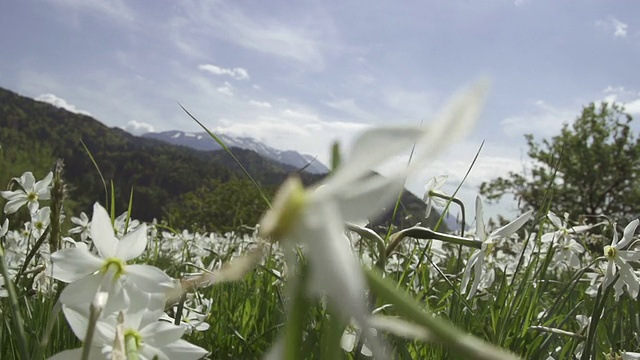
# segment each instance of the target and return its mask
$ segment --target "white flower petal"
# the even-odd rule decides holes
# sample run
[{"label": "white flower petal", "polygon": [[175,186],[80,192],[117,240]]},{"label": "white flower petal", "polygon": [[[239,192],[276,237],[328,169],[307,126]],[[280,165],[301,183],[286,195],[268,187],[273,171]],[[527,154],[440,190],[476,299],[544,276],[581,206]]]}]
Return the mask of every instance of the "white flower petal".
[{"label": "white flower petal", "polygon": [[104,259],[115,257],[117,244],[118,242],[115,236],[112,224],[109,216],[105,209],[98,203],[94,203],[91,231],[91,235],[93,242],[101,257]]},{"label": "white flower petal", "polygon": [[620,268],[620,277],[618,281],[623,281],[627,285],[627,289],[630,295],[633,299],[637,298],[638,294],[640,290],[640,286],[639,281],[634,272],[632,267],[629,265]]},{"label": "white flower petal", "polygon": [[606,270],[602,285],[605,290],[612,282],[615,277],[616,271],[617,273],[617,269],[614,265],[614,261],[608,261]]},{"label": "white flower petal", "polygon": [[473,267],[474,273],[474,279],[469,292],[467,296],[467,301],[474,297],[478,289],[478,287],[482,279],[484,260],[484,252],[481,250],[479,255]]},{"label": "white flower petal", "polygon": [[89,323],[89,316],[88,305],[86,312],[82,312],[68,306],[63,306],[63,312],[67,321],[75,335],[82,341],[84,340]]},{"label": "white flower petal", "polygon": [[127,261],[136,258],[143,253],[147,245],[147,229],[146,224],[144,224],[138,228],[134,231],[128,233],[118,242],[116,250],[116,257],[125,261]]},{"label": "white flower petal", "polygon": [[33,190],[38,196],[41,200],[49,200],[50,198],[50,194],[49,187],[52,181],[53,176],[53,172],[49,172],[45,178],[35,184]]},{"label": "white flower petal", "polygon": [[562,222],[560,218],[559,218],[551,211],[549,211],[547,215],[547,216],[555,227],[558,229],[562,229],[566,227],[565,226]]},{"label": "white flower petal", "polygon": [[141,264],[134,264],[126,266],[125,272],[127,276],[127,285],[132,284],[141,291],[152,293],[164,293],[172,288],[172,279],[163,271],[153,266]]},{"label": "white flower petal", "polygon": [[502,237],[509,237],[523,226],[530,218],[534,210],[530,210],[519,217],[515,220],[508,224],[498,229],[491,234]]},{"label": "white flower petal", "polygon": [[94,274],[86,276],[67,285],[61,294],[59,300],[62,304],[79,309],[83,310],[88,308],[99,288],[103,278],[101,274]]},{"label": "white flower petal", "polygon": [[77,280],[100,269],[104,262],[103,260],[97,257],[86,249],[86,247],[73,247],[60,250],[51,255],[51,260],[53,264],[52,269],[52,277],[58,280],[69,283]]},{"label": "white flower petal", "polygon": [[476,250],[471,256],[468,261],[465,268],[461,281],[461,293],[464,294],[467,292],[467,288],[469,281],[471,277],[471,272],[474,266],[478,259],[478,257],[484,252],[481,250]]},{"label": "white flower petal", "polygon": [[35,178],[32,172],[25,172],[21,177],[19,180],[20,185],[27,191],[32,191],[35,185]]},{"label": "white flower petal", "polygon": [[411,148],[424,134],[429,129],[425,126],[388,126],[369,129],[356,139],[349,157],[330,180],[333,184],[343,184],[350,183],[366,174],[373,168],[402,152]]},{"label": "white flower petal", "polygon": [[419,160],[412,163],[411,167],[422,167],[425,161],[430,160],[446,149],[452,144],[457,142],[468,135],[473,128],[483,106],[484,102],[489,86],[489,79],[481,79],[471,86],[457,93],[448,103],[445,107],[430,125],[427,131],[423,132],[424,136],[420,139],[414,155],[414,158]]},{"label": "white flower petal", "polygon": [[[204,349],[181,339],[180,339],[169,344],[163,346],[157,349],[163,353],[168,359],[174,359],[195,360],[203,358],[209,352]],[[142,353],[147,354],[147,345],[145,345]]]},{"label": "white flower petal", "polygon": [[623,239],[617,246],[618,249],[622,249],[629,245],[632,240],[639,223],[640,223],[640,220],[636,219],[628,224],[625,228],[624,231]]},{"label": "white flower petal", "polygon": [[632,251],[618,250],[617,252],[617,256],[625,262],[625,263],[631,261],[640,261],[640,252],[636,251]]},{"label": "white flower petal", "polygon": [[[386,207],[393,205],[398,196],[404,187],[404,178],[390,178],[374,175],[373,176],[360,182],[346,191],[335,194],[334,196],[340,212],[345,222],[356,222],[367,219],[377,214],[383,213]],[[326,188],[322,188],[317,190],[320,194],[312,193],[311,197],[316,199],[328,195],[321,192]]]},{"label": "white flower petal", "polygon": [[140,330],[140,333],[146,341],[148,343],[154,346],[161,347],[176,341],[182,337],[186,329],[164,321],[156,321],[153,323],[149,324]]},{"label": "white flower petal", "polygon": [[476,198],[475,208],[476,210],[476,235],[480,240],[481,241],[485,241],[486,239],[486,232],[483,217],[483,207],[481,198],[478,195]]},{"label": "white flower petal", "polygon": [[11,200],[6,203],[4,209],[5,214],[10,214],[14,213],[21,207],[28,202],[26,196],[22,196],[24,197],[15,197]]},{"label": "white flower petal", "polygon": [[299,234],[299,239],[305,239],[304,243],[308,248],[308,256],[311,269],[311,277],[310,284],[319,290],[324,291],[329,299],[336,304],[340,304],[338,307],[347,319],[352,315],[362,327],[367,311],[364,299],[365,289],[365,283],[359,263],[355,258],[343,230],[344,226],[341,220],[339,211],[334,204],[328,202],[315,205],[304,212],[302,220],[304,226],[299,228],[303,233]]},{"label": "white flower petal", "polygon": [[[65,350],[56,354],[47,360],[61,360],[80,359],[82,354],[83,348],[77,348],[79,349]],[[105,358],[101,356],[99,349],[96,348],[91,351],[89,359],[94,360],[98,359],[102,360]]]}]

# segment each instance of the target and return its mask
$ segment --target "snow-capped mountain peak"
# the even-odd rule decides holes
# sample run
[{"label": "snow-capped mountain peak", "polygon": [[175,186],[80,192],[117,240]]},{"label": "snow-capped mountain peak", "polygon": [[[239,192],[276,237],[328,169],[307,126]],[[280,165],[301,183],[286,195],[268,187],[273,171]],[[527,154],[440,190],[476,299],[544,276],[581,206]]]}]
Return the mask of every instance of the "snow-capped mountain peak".
[{"label": "snow-capped mountain peak", "polygon": [[[293,150],[280,150],[269,146],[251,137],[235,137],[225,134],[216,134],[227,147],[235,147],[253,151],[264,157],[298,168],[302,168],[306,166],[305,171],[317,174],[326,173],[330,170],[311,155],[303,154]],[[143,134],[142,137],[151,138],[161,140],[171,144],[185,146],[199,150],[207,151],[220,150],[222,147],[205,132],[196,133],[173,130],[174,131],[156,132]]]}]

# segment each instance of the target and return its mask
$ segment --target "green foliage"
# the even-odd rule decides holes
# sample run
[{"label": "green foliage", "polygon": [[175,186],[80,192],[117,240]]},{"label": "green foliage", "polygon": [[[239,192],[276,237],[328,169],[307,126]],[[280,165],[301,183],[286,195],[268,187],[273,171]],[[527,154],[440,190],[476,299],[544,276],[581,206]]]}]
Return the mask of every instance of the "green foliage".
[{"label": "green foliage", "polygon": [[607,215],[619,220],[630,220],[640,214],[640,188],[636,185],[640,168],[640,141],[630,127],[633,118],[618,105],[603,103],[598,106],[592,102],[583,109],[579,118],[571,125],[565,124],[560,134],[549,140],[536,141],[532,135],[525,135],[529,148],[528,155],[534,161],[530,175],[511,172],[505,177],[500,177],[481,185],[480,192],[490,200],[497,200],[507,194],[512,194],[519,202],[521,208],[543,209],[549,195],[553,198],[554,213],[568,212],[573,219],[581,215]]},{"label": "green foliage", "polygon": [[[200,231],[224,233],[230,231],[241,229],[241,225],[253,226],[259,221],[261,214],[268,209],[268,205],[262,200],[260,192],[249,180],[233,179],[224,183],[214,179],[196,190],[183,194],[165,207],[166,217],[172,226],[178,228],[194,228]],[[272,195],[273,191],[267,191],[268,195]],[[251,231],[249,228],[244,230]]]}]

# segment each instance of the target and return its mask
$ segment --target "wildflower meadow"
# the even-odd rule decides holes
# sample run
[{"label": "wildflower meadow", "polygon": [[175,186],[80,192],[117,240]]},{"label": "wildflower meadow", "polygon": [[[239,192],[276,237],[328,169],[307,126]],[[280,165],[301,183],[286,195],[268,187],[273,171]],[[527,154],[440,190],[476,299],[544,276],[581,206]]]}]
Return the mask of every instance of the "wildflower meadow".
[{"label": "wildflower meadow", "polygon": [[[434,120],[424,125],[374,127],[363,132],[343,158],[335,147],[331,174],[315,185],[306,189],[295,175],[284,182],[270,202],[270,208],[249,234],[192,232],[159,222],[144,223],[130,217],[131,211],[116,215],[113,197],[94,205],[91,213],[68,214],[64,205],[69,196],[61,160],[42,179],[29,172],[16,175],[1,195],[5,201],[0,232],[0,359],[521,359],[640,359],[640,330],[638,220],[622,223],[604,216],[589,223],[554,212],[553,197],[546,206],[511,216],[500,226],[489,228],[481,197],[469,205],[440,190],[447,177],[436,177],[426,182],[424,197],[428,211],[475,208],[474,225],[449,233],[419,225],[407,228],[391,228],[382,235],[364,225],[386,208],[396,206],[408,176],[424,168],[444,150],[471,132],[482,107],[488,86],[483,81],[457,94]],[[393,167],[390,176],[370,176],[371,169]],[[411,152],[410,162],[398,163],[398,156]],[[603,243],[599,252],[592,244]]]}]

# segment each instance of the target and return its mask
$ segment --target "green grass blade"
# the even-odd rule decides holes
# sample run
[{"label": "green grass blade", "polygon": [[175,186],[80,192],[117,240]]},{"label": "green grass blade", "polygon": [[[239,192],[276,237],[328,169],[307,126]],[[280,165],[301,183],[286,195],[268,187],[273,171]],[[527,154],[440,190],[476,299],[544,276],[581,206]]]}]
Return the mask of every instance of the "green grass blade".
[{"label": "green grass blade", "polygon": [[6,266],[4,248],[0,243],[0,270],[4,279],[6,291],[7,290],[10,303],[10,307],[13,321],[13,328],[16,332],[15,336],[17,337],[18,347],[21,359],[28,359],[29,355],[26,337],[23,325],[24,323],[20,311],[17,294],[13,282],[12,282]]},{"label": "green grass blade", "polygon": [[271,206],[270,202],[267,197],[264,193],[261,186],[259,185],[233,153],[226,145],[221,139],[212,132],[203,124],[198,120],[187,110],[179,103],[178,104],[186,114],[205,130],[209,135],[211,137],[222,147],[225,152],[227,152],[240,167],[245,174],[257,189],[265,203]]},{"label": "green grass blade", "polygon": [[130,193],[130,197],[127,211],[127,215],[125,223],[124,232],[125,236],[127,233],[131,217],[132,208],[133,204],[134,188],[132,185]]},{"label": "green grass blade", "polygon": [[89,157],[97,171],[100,177],[101,181],[102,182],[105,194],[105,204],[109,203],[108,202],[108,194],[107,186],[106,182],[98,165],[95,159],[90,151],[86,145],[82,140],[83,139],[79,139],[79,140]]}]

